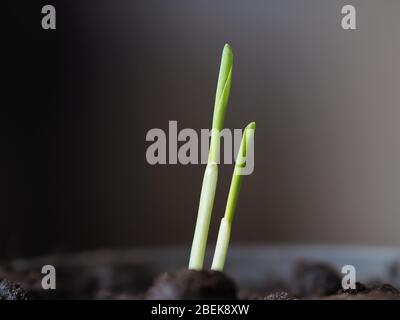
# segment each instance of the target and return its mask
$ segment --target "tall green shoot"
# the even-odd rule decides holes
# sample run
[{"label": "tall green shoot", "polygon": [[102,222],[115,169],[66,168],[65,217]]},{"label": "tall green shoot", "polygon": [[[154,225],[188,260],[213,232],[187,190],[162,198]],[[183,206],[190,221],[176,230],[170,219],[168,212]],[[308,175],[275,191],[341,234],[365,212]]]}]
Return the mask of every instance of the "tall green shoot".
[{"label": "tall green shoot", "polygon": [[232,71],[233,56],[231,48],[227,43],[223,50],[217,86],[212,126],[210,148],[208,161],[203,180],[197,218],[192,246],[189,263],[189,269],[200,270],[203,268],[204,259],[211,217],[214,201],[218,177],[219,148],[220,144],[220,133],[224,125],[225,115],[230,92]]}]

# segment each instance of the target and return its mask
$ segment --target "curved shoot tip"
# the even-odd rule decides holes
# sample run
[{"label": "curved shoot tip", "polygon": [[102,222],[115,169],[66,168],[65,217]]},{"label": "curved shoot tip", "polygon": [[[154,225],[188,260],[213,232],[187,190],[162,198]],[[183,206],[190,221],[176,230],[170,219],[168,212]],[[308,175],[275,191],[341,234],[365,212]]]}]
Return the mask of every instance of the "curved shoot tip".
[{"label": "curved shoot tip", "polygon": [[249,141],[250,138],[251,140],[253,135],[254,137],[254,131],[256,127],[256,123],[255,122],[251,122],[245,127],[242,140],[240,147],[240,154],[245,157],[247,154],[247,145]]},{"label": "curved shoot tip", "polygon": [[231,61],[232,61],[233,55],[231,46],[227,43],[224,45],[223,52],[223,56],[226,55],[227,55],[227,56],[230,60]]},{"label": "curved shoot tip", "polygon": [[232,50],[229,44],[226,44],[223,49],[220,67],[217,86],[215,102],[213,120],[212,128],[221,131],[223,127],[224,123],[225,114],[230,92],[232,71],[233,59],[233,55]]},{"label": "curved shoot tip", "polygon": [[[225,44],[222,54],[220,68],[218,81],[217,88],[217,100],[220,95],[221,95],[223,90],[227,87],[227,83],[230,78],[232,69],[233,61],[233,53],[231,48],[229,44]],[[229,84],[230,86],[230,81]]]},{"label": "curved shoot tip", "polygon": [[246,163],[248,155],[248,148],[252,146],[254,137],[254,132],[256,127],[256,123],[255,122],[251,122],[246,126],[244,130],[242,140],[239,149],[235,164],[235,171],[234,175],[240,175],[242,174],[242,170],[246,165]]},{"label": "curved shoot tip", "polygon": [[254,122],[249,123],[246,127],[245,130],[250,129],[255,130],[256,128],[256,123]]}]

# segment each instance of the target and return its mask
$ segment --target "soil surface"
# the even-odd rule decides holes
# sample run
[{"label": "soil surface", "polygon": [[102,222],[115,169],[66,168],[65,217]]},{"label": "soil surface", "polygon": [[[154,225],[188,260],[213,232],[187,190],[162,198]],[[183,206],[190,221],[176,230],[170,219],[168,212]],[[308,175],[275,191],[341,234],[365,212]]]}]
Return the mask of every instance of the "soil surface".
[{"label": "soil surface", "polygon": [[234,281],[222,272],[205,270],[199,271],[185,269],[172,273],[167,273],[163,274],[157,278],[152,286],[148,291],[146,295],[146,299],[157,300],[161,299],[176,300],[186,299],[195,300],[200,300],[204,299],[211,300],[233,300],[237,299],[237,291]]},{"label": "soil surface", "polygon": [[[269,284],[265,284],[265,289],[260,289],[265,278],[260,276],[260,285],[257,289],[240,287],[227,274],[209,270],[197,271],[184,269],[160,274],[156,276],[149,266],[133,261],[127,261],[121,258],[111,263],[104,263],[104,256],[87,258],[83,255],[78,259],[79,263],[71,263],[68,258],[55,261],[57,266],[57,290],[44,290],[41,286],[41,281],[43,276],[38,268],[39,263],[35,263],[25,260],[16,264],[0,265],[0,300],[24,300],[61,299],[203,299],[209,300],[214,299],[275,300],[324,299],[335,300],[393,299],[400,300],[400,290],[389,284],[372,282],[367,284],[357,283],[355,289],[343,290],[341,286],[341,275],[335,268],[322,262],[304,261],[299,261],[292,266],[291,277],[283,284],[280,279],[268,279]],[[275,280],[277,284],[274,288],[270,285]]]}]

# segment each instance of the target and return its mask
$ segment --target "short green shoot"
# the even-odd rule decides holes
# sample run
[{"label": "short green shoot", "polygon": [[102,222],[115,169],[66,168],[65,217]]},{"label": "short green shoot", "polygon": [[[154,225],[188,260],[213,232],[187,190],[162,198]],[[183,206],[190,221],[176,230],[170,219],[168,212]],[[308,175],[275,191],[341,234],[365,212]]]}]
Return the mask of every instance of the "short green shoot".
[{"label": "short green shoot", "polygon": [[242,182],[243,174],[242,170],[245,166],[247,155],[247,150],[251,143],[253,143],[254,139],[255,122],[252,122],[245,128],[237,157],[229,191],[225,214],[221,221],[220,227],[217,240],[216,247],[212,264],[212,270],[223,271],[226,259],[230,238],[231,228],[234,215]]}]

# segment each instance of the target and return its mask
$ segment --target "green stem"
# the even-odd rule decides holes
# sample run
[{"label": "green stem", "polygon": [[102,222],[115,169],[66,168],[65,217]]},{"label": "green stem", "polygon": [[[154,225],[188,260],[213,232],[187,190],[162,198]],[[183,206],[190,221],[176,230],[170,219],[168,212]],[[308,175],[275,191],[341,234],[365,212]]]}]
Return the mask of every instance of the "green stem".
[{"label": "green stem", "polygon": [[227,203],[224,217],[221,221],[216,247],[212,264],[212,269],[214,270],[223,271],[225,263],[230,240],[231,228],[234,215],[237,203],[243,176],[242,171],[245,166],[247,151],[247,144],[253,141],[255,128],[256,126],[254,121],[245,128],[237,157],[229,191]]},{"label": "green stem", "polygon": [[203,180],[199,206],[195,230],[192,246],[189,264],[189,269],[201,270],[203,267],[205,253],[210,222],[218,177],[218,167],[216,163],[212,163],[207,165]]},{"label": "green stem", "polygon": [[198,212],[195,230],[190,257],[189,265],[189,269],[201,270],[203,266],[206,247],[210,221],[213,207],[218,176],[219,149],[220,139],[220,132],[223,128],[226,110],[230,91],[233,57],[231,47],[227,43],[223,50],[217,86],[212,126],[212,130],[208,162],[204,176],[203,181]]}]

